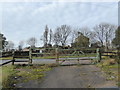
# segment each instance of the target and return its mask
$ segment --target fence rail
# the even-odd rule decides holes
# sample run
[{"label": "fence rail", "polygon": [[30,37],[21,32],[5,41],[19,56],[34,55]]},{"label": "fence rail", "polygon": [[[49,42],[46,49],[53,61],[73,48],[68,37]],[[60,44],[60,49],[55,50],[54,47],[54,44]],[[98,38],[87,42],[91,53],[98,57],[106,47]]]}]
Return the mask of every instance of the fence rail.
[{"label": "fence rail", "polygon": [[[40,57],[44,57],[45,55],[45,58],[48,54],[48,56],[52,56],[53,55],[55,57],[57,65],[58,63],[59,65],[59,61],[63,61],[64,62],[66,60],[80,60],[80,57],[79,56],[83,55],[87,56],[89,54],[96,54],[96,62],[99,62],[102,58],[102,56],[109,56],[109,57],[113,56],[117,56],[118,53],[116,52],[110,51],[106,52],[102,51],[101,50],[100,48],[94,49],[89,48],[91,49],[86,48],[88,49],[67,49],[51,48],[46,48],[42,49],[34,48],[30,48],[29,51],[21,51],[7,52],[9,53],[5,52],[1,55],[5,55],[7,56],[11,55],[13,58],[12,60],[1,65],[9,64],[8,63],[12,62],[13,66],[14,64],[14,62],[28,62],[30,65],[32,62],[33,56],[37,56],[39,55]],[[75,58],[71,59],[69,57],[72,56],[76,56],[77,59],[73,59]],[[60,58],[64,56],[66,56],[66,59],[61,60]],[[20,58],[21,59],[29,59],[27,60],[16,60]],[[84,60],[93,60],[90,58],[86,59],[81,59]]]}]

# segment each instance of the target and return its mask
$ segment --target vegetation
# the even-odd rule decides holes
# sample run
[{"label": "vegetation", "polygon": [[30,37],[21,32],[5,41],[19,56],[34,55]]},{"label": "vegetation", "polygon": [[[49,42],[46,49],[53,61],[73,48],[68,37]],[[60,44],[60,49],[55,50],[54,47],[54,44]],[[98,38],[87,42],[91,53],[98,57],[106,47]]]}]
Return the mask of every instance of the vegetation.
[{"label": "vegetation", "polygon": [[116,59],[112,59],[108,58],[106,59],[96,65],[101,68],[103,72],[104,71],[106,74],[106,78],[107,76],[106,80],[115,80],[117,85],[120,86],[119,82],[120,83],[119,79],[120,77],[118,70],[118,69],[120,65],[120,64],[117,64],[115,60]]},{"label": "vegetation", "polygon": [[0,50],[4,49],[7,44],[6,37],[3,36],[5,35],[0,33]]},{"label": "vegetation", "polygon": [[20,65],[20,64],[18,65],[11,66],[13,65],[5,66],[3,66],[2,69],[0,68],[2,72],[0,74],[1,75],[3,76],[0,78],[1,79],[0,81],[2,82],[0,82],[2,85],[1,84],[2,88],[15,88],[15,86],[17,83],[30,81],[31,80],[36,80],[40,79],[39,80],[44,76],[45,76],[45,73],[44,72],[51,70],[51,67],[57,66],[52,64],[44,65],[32,65],[28,66],[30,65],[24,65],[26,64]]},{"label": "vegetation", "polygon": [[115,33],[115,37],[112,42],[115,46],[120,47],[120,26],[119,26]]},{"label": "vegetation", "polygon": [[11,86],[15,83],[12,79],[14,76],[16,72],[14,70],[14,66],[10,65],[6,66],[4,66],[0,68],[1,70],[0,75],[2,76],[0,81],[3,81],[1,82],[2,88],[11,88]]},{"label": "vegetation", "polygon": [[6,51],[10,51],[14,49],[14,43],[12,41],[8,41],[7,45],[6,46]]},{"label": "vegetation", "polygon": [[34,37],[32,37],[27,40],[27,44],[31,46],[31,47],[35,47],[36,42],[37,44],[37,39]]},{"label": "vegetation", "polygon": [[74,43],[72,43],[72,47],[88,47],[89,45],[89,38],[85,36],[81,33],[77,38],[76,38]]},{"label": "vegetation", "polygon": [[15,66],[18,68],[14,69],[20,72],[16,73],[17,77],[16,75],[16,79],[18,77],[21,79],[17,82],[26,82],[32,80],[41,79],[45,74],[43,72],[51,70],[51,68],[46,65],[42,66],[38,65],[26,66],[17,66],[19,65]]},{"label": "vegetation", "polygon": [[[58,26],[53,32],[51,28],[50,30],[46,24],[45,29],[43,35],[41,39],[43,42],[44,46],[39,48],[54,48],[58,47],[64,50],[64,51],[59,52],[59,57],[62,58],[68,58],[84,57],[94,57],[96,56],[95,52],[88,52],[86,51],[84,55],[83,51],[81,54],[79,53],[79,56],[75,55],[73,55],[74,52],[65,50],[66,49],[78,49],[83,48],[83,50],[87,48],[87,47],[91,47],[95,48],[100,47],[102,48],[105,47],[104,49],[108,50],[108,49],[113,47],[113,43],[115,47],[116,48],[120,47],[120,32],[119,27],[116,31],[116,26],[108,23],[103,23],[96,25],[93,29],[93,31],[88,28],[74,28],[68,25],[64,25]],[[25,82],[27,81],[40,79],[45,75],[44,72],[47,71],[51,70],[51,65],[42,65],[44,66],[38,65],[34,65],[28,66],[23,64],[23,65],[8,66],[4,66],[2,67],[3,75],[3,79],[2,81],[3,87],[15,87],[16,83],[16,81],[19,82]],[[120,60],[120,53],[118,54],[119,58],[118,58],[115,60],[110,60],[112,59],[107,58],[108,60],[107,61],[105,56],[105,59],[101,62],[96,65],[101,68],[108,76],[107,80],[117,80],[119,76],[117,72],[115,71],[118,69],[117,67]],[[0,45],[2,45],[2,47],[0,47],[0,51],[2,48],[9,51],[13,49],[14,49],[14,43],[11,41],[6,42],[6,38],[2,35],[4,34],[0,34]],[[56,58],[55,54],[55,50],[50,50],[44,49],[46,50],[41,51],[41,53],[54,53],[52,57],[52,55],[41,55],[44,57],[35,57],[35,55],[34,54],[33,59],[54,59]],[[32,37],[28,39],[26,43],[31,47],[35,47],[37,43],[37,39],[34,37]],[[20,43],[19,41],[18,50],[21,51],[22,51],[23,47],[23,41],[21,41]],[[6,58],[1,58],[2,60],[11,59],[13,58],[11,57],[4,57]],[[66,54],[70,54],[72,55],[67,56]],[[115,37],[114,39],[114,35],[115,33]],[[33,52],[36,53],[37,51]],[[120,48],[118,49],[119,51],[120,49]],[[38,52],[39,54],[39,49]],[[79,50],[77,51],[80,52]],[[117,64],[116,61],[116,60],[117,60]],[[55,66],[57,65],[52,65]],[[118,84],[119,85],[120,81]]]}]

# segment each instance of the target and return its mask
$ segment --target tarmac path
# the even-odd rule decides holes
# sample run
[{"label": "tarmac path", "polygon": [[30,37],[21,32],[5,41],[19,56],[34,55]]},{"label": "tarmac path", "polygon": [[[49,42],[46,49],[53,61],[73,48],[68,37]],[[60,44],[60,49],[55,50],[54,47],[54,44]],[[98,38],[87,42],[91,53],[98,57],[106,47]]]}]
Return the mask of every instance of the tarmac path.
[{"label": "tarmac path", "polygon": [[23,83],[17,84],[17,87],[30,88],[110,88],[114,87],[112,88],[117,88],[117,87],[114,81],[107,81],[105,75],[99,68],[94,65],[83,65],[77,66],[78,65],[74,66],[61,66],[53,68],[51,71],[47,72],[45,77],[44,77],[42,81],[41,80],[35,81],[30,81],[26,83]]}]

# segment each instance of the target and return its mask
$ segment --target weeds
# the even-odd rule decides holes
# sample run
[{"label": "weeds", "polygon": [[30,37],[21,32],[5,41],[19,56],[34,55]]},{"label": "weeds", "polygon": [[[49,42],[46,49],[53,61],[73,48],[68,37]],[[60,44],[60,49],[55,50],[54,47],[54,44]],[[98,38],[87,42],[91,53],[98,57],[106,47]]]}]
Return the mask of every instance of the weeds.
[{"label": "weeds", "polygon": [[44,72],[51,70],[51,69],[50,65],[28,65],[24,64],[20,65],[21,64],[17,65],[11,66],[13,65],[7,66],[3,66],[2,69],[3,73],[2,74],[3,78],[2,76],[2,82],[3,88],[8,88],[10,89],[15,88],[16,84],[19,83],[23,82],[27,82],[31,80],[35,80],[40,79],[45,76],[45,73]]}]

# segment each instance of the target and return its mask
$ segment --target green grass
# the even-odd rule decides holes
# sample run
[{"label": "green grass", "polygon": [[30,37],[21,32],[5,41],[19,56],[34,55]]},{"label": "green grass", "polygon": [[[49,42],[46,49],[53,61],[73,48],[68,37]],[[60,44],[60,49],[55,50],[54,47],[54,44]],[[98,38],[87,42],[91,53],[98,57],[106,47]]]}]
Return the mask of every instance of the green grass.
[{"label": "green grass", "polygon": [[120,82],[117,83],[118,87],[120,87]]},{"label": "green grass", "polygon": [[41,79],[44,75],[45,77],[45,74],[43,72],[51,70],[51,68],[49,66],[45,65],[42,66],[38,65],[35,65],[31,66],[23,66],[25,67],[21,66],[17,66],[16,70],[19,72],[15,75],[18,75],[15,77],[21,77],[21,81],[18,82],[27,82],[31,80]]},{"label": "green grass", "polygon": [[[31,80],[35,80],[39,79],[40,80],[43,76],[44,78],[45,74],[44,72],[51,70],[51,68],[57,66],[55,65],[50,64],[46,65],[30,65],[22,64],[18,64],[13,66],[11,65],[9,65],[0,67],[0,72],[1,70],[0,75],[3,77],[0,77],[0,88],[14,88],[14,87],[13,85],[17,83],[21,83],[22,81],[22,83],[27,82]],[[19,77],[19,81],[17,80]]]},{"label": "green grass", "polygon": [[4,58],[0,58],[0,60],[12,60],[12,57],[2,57]]},{"label": "green grass", "polygon": [[0,90],[2,87],[2,67],[0,67]]},{"label": "green grass", "polygon": [[14,76],[15,71],[14,70],[14,66],[10,65],[6,66],[2,66],[0,69],[1,70],[0,74],[2,77],[0,79],[0,83],[2,87],[6,88],[10,88],[10,84],[13,84],[14,82],[15,81],[11,81],[10,78],[12,76]]},{"label": "green grass", "polygon": [[104,60],[96,65],[101,68],[101,70],[105,72],[106,76],[106,80],[109,80],[107,81],[111,80],[115,80],[117,84],[116,85],[120,86],[120,81],[118,84],[118,78],[120,78],[120,76],[118,72],[118,67],[119,69],[120,64],[116,64],[118,63],[111,65],[109,64],[110,60],[111,59],[108,59]]}]

